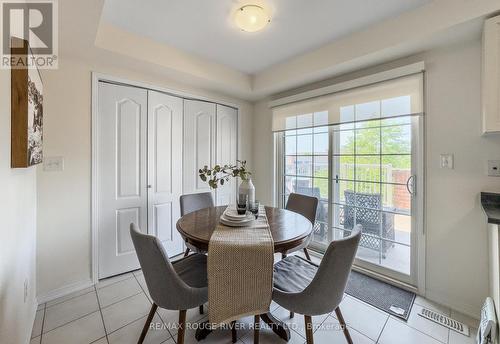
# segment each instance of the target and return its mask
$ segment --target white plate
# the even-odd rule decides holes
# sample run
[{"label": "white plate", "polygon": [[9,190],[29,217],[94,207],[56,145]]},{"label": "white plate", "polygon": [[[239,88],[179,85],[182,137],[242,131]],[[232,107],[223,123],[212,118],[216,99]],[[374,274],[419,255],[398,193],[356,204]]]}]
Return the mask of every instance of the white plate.
[{"label": "white plate", "polygon": [[246,217],[242,220],[235,221],[228,218],[223,214],[220,218],[220,222],[225,225],[227,226],[236,227],[242,227],[247,226],[252,223],[255,219],[255,218],[252,214],[246,215]]},{"label": "white plate", "polygon": [[241,221],[246,221],[248,214],[244,214],[244,215],[238,217],[234,217],[230,215],[226,214],[223,214],[224,217],[228,220],[236,222]]},{"label": "white plate", "polygon": [[242,220],[246,219],[247,215],[248,214],[238,214],[236,209],[232,208],[227,208],[224,213],[224,216],[228,219],[238,220]]}]

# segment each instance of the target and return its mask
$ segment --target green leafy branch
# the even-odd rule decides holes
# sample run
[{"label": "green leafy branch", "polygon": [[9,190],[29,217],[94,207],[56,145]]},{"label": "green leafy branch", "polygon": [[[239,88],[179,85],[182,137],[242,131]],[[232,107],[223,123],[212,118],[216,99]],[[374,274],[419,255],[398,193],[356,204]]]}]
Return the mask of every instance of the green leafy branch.
[{"label": "green leafy branch", "polygon": [[221,187],[226,182],[228,182],[231,177],[235,178],[238,177],[243,180],[247,180],[251,174],[246,168],[246,161],[237,160],[236,164],[232,165],[216,165],[212,168],[208,168],[208,166],[205,166],[201,169],[199,169],[199,176],[202,181],[207,182],[212,189],[216,189],[220,183]]}]

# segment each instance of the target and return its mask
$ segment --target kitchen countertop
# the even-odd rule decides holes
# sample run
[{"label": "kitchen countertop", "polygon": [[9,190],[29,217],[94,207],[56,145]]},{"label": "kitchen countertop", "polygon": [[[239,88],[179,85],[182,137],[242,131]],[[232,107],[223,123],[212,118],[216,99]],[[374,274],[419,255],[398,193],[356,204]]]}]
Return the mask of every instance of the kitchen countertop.
[{"label": "kitchen countertop", "polygon": [[493,193],[481,192],[481,203],[484,210],[488,218],[488,223],[492,224],[496,224],[500,225],[500,193]]}]

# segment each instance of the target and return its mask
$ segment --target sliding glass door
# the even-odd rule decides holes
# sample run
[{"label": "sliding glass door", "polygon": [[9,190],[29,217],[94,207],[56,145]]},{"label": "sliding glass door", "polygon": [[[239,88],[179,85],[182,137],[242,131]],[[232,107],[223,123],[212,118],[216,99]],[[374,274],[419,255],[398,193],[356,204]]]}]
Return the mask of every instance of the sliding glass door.
[{"label": "sliding glass door", "polygon": [[[386,274],[408,283],[413,283],[412,273],[414,256],[412,248],[416,243],[414,217],[418,216],[413,205],[415,200],[418,157],[419,153],[417,143],[421,140],[413,135],[419,135],[418,117],[406,116],[391,118],[386,116],[392,113],[404,113],[409,104],[406,97],[350,106],[342,109],[345,115],[354,117],[354,123],[335,125],[332,130],[333,150],[332,158],[331,191],[332,224],[333,238],[338,239],[349,235],[358,224],[362,227],[363,233],[357,255],[357,264]],[[384,116],[386,119],[370,119]],[[402,109],[395,111],[394,106]]]},{"label": "sliding glass door", "polygon": [[[330,207],[329,200],[329,161],[330,127],[326,126],[316,126],[318,127],[285,131],[284,135],[283,146],[284,157],[283,166],[284,166],[282,182],[283,186],[281,194],[283,204],[287,203],[289,193],[298,193],[316,197],[319,199],[319,207],[316,220],[313,240],[316,242],[323,242],[324,238],[328,237],[329,230],[328,217]],[[302,122],[306,121],[311,123],[321,121],[324,117],[326,113],[316,113],[297,116],[297,120]]]},{"label": "sliding glass door", "polygon": [[362,236],[355,264],[360,267],[414,286],[418,284],[418,235],[422,217],[418,187],[421,183],[422,157],[423,115],[411,113],[411,99],[407,96],[396,97],[346,105],[339,108],[341,124],[327,125],[313,125],[322,122],[325,112],[318,112],[290,117],[288,121],[307,121],[311,127],[285,130],[277,134],[280,178],[278,184],[280,206],[285,206],[289,194],[293,192],[317,197],[320,201],[314,230],[312,248],[323,252],[331,241],[347,237],[359,224],[362,229]]}]

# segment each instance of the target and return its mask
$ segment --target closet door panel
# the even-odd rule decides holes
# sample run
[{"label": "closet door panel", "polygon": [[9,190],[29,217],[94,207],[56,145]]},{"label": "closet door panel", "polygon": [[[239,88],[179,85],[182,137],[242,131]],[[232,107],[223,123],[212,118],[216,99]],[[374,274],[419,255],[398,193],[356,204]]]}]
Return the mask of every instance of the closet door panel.
[{"label": "closet door panel", "polygon": [[98,88],[98,115],[97,132],[98,138],[97,156],[98,190],[98,233],[99,279],[140,268],[130,236],[129,228],[131,222],[136,223],[143,232],[147,231],[147,203],[146,174],[147,144],[146,140],[147,116],[147,94],[145,90],[129,86],[116,85],[100,82]]},{"label": "closet door panel", "polygon": [[184,100],[184,160],[184,182],[183,182],[185,194],[211,191],[207,183],[203,182],[199,177],[198,170],[206,166],[212,166],[215,162],[216,116],[216,105],[208,102],[192,100]]},{"label": "closet door panel", "polygon": [[[235,164],[237,159],[237,151],[238,147],[237,136],[238,124],[237,126],[238,115],[237,110],[233,108],[221,105],[217,105],[217,133],[216,148],[217,152],[216,157],[216,163],[220,165],[226,165]],[[230,178],[223,186],[219,186],[216,192],[216,201],[217,205],[223,205],[234,204],[236,200],[236,192],[237,180]]]},{"label": "closet door panel", "polygon": [[176,228],[176,223],[180,216],[179,198],[182,193],[182,131],[183,103],[182,99],[154,91],[148,91],[148,233],[158,237],[166,249],[167,254],[171,257],[183,252],[183,241]]}]

